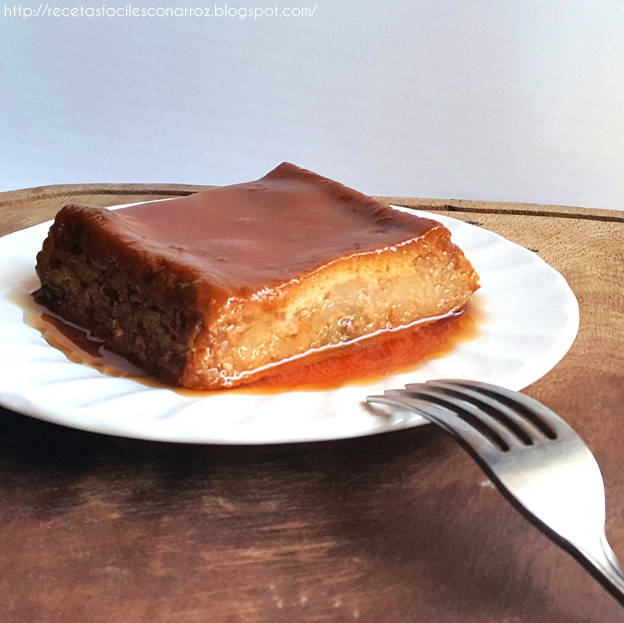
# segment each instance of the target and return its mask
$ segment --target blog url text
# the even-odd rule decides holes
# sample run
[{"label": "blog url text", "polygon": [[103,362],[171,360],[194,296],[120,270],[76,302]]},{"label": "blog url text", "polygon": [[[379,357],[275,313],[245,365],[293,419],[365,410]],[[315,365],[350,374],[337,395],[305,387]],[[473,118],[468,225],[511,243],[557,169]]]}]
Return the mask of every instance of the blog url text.
[{"label": "blog url text", "polygon": [[209,7],[138,7],[128,4],[122,6],[112,7],[107,5],[70,7],[52,6],[47,3],[42,3],[37,6],[9,5],[4,3],[3,17],[27,19],[34,18],[145,18],[223,18],[256,19],[270,17],[294,18],[307,17],[314,17],[318,4],[311,7],[287,7],[271,6],[261,7],[257,6],[249,7],[231,6],[227,4],[215,4]]}]

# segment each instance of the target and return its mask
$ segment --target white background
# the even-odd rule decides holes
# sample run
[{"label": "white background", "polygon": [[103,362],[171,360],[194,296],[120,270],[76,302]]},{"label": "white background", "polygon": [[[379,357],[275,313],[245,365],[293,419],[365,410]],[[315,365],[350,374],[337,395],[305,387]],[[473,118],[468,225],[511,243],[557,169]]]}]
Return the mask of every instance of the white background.
[{"label": "white background", "polygon": [[[39,0],[0,0],[0,191],[54,183],[117,182],[232,183],[257,178],[285,159],[339,180],[370,194],[519,201],[621,209],[624,192],[624,2],[620,0],[518,0],[432,0],[428,1],[308,0],[227,1],[228,7],[316,7],[313,18],[19,18],[6,15],[15,3],[37,9]],[[132,3],[141,7],[214,7],[212,0],[168,0]],[[78,3],[51,0],[51,6],[79,7]],[[102,6],[85,0],[82,6]]]}]

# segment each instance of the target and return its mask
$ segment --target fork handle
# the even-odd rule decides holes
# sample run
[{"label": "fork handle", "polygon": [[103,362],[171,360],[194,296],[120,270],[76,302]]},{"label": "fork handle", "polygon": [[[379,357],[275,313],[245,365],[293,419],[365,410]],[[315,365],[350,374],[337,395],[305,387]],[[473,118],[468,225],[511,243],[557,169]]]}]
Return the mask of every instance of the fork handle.
[{"label": "fork handle", "polygon": [[603,532],[597,544],[588,549],[581,547],[575,547],[577,555],[572,554],[588,572],[622,605],[624,605],[624,572],[617,558],[608,543],[605,535]]}]

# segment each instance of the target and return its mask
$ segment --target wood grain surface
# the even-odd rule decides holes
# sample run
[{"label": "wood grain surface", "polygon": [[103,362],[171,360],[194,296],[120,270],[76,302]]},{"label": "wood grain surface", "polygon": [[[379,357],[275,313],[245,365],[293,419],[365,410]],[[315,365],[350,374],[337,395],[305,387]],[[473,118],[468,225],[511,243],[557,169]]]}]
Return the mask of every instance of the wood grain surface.
[{"label": "wood grain surface", "polygon": [[[435,623],[614,622],[624,620],[624,612],[578,565],[533,528],[508,505],[463,451],[434,426],[352,440],[281,446],[231,447],[166,444],[108,437],[55,426],[0,408],[0,621],[7,623],[127,623],[131,622],[288,623],[306,622]],[[564,416],[586,440],[602,468],[607,491],[607,532],[617,554],[624,560],[624,289],[620,275],[624,261],[624,213],[552,206],[396,198],[386,198],[393,203],[440,212],[485,227],[535,251],[565,276],[580,302],[581,324],[578,338],[568,354],[553,371],[525,391]],[[0,235],[52,218],[61,206],[70,202],[104,206],[186,194],[201,187],[165,185],[80,185],[47,187],[0,194]]]}]

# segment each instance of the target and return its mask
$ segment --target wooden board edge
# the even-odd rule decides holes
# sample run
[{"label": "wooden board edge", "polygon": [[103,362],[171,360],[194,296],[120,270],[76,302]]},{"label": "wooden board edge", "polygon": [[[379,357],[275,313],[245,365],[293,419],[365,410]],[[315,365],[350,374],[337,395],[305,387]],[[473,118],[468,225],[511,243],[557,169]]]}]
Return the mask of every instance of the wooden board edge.
[{"label": "wooden board edge", "polygon": [[35,201],[43,201],[60,197],[74,197],[98,195],[106,195],[110,196],[121,195],[135,195],[139,197],[143,195],[184,196],[210,188],[212,186],[177,184],[105,184],[85,184],[67,185],[61,184],[0,192],[0,207],[5,205]]},{"label": "wooden board edge", "polygon": [[[502,202],[457,199],[413,198],[387,196],[375,197],[385,203],[403,206],[409,208],[443,212],[510,214],[593,220],[612,222],[624,222],[624,211],[557,205],[547,205],[528,203]],[[8,191],[0,193],[0,208],[6,205],[24,203],[62,197],[74,197],[98,195],[119,196],[136,196],[138,200],[144,195],[166,197],[187,195],[212,187],[208,185],[176,184],[161,183],[157,184],[131,184],[96,183],[92,184],[60,184]]]},{"label": "wooden board edge", "polygon": [[540,216],[553,218],[586,219],[600,221],[624,223],[624,211],[556,205],[468,200],[422,199],[412,199],[397,197],[378,197],[378,199],[390,204],[416,209],[421,209],[434,212],[453,212],[473,214],[494,214]]}]

